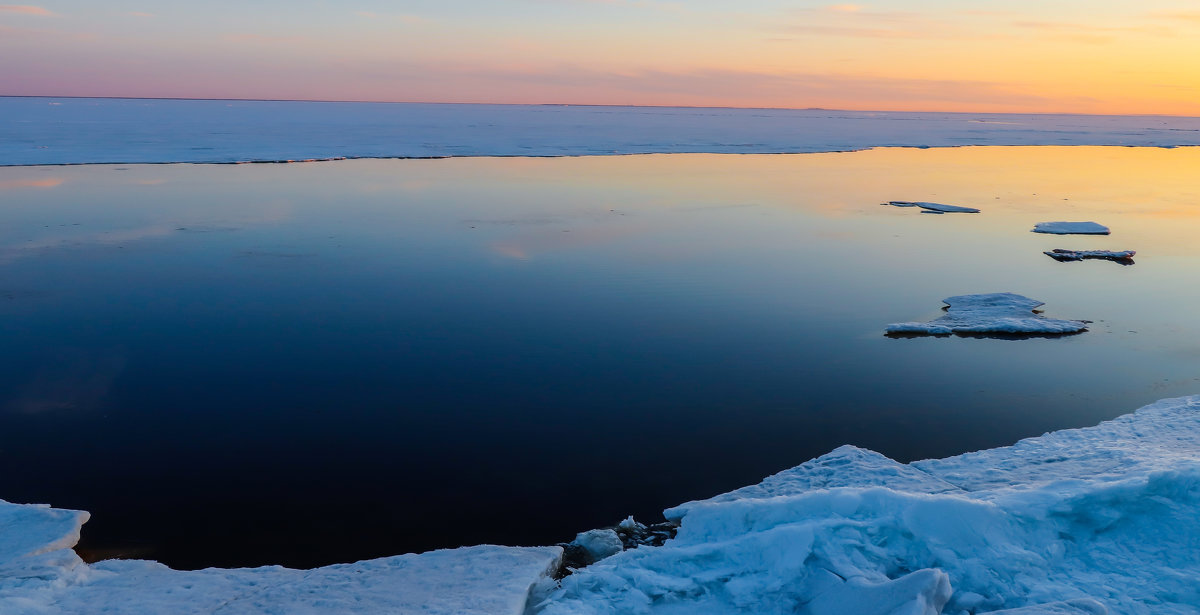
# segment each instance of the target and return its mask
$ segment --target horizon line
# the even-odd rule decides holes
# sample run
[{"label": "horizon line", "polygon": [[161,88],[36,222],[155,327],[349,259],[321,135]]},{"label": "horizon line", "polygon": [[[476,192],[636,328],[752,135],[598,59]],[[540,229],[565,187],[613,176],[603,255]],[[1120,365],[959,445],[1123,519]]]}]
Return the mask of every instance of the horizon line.
[{"label": "horizon line", "polygon": [[551,107],[657,108],[662,109],[714,109],[737,110],[853,112],[862,113],[929,113],[995,115],[1041,115],[1115,117],[1151,117],[1200,118],[1200,115],[1183,115],[1159,113],[1133,113],[1127,114],[1035,111],[1023,112],[959,111],[926,110],[916,111],[873,109],[848,109],[817,107],[775,107],[708,105],[669,105],[582,103],[499,103],[448,101],[433,102],[429,101],[397,101],[269,98],[202,97],[141,96],[30,95],[21,94],[0,94],[0,98],[48,98],[71,99],[128,100],[262,102],[294,102],[416,105],[453,105]]}]

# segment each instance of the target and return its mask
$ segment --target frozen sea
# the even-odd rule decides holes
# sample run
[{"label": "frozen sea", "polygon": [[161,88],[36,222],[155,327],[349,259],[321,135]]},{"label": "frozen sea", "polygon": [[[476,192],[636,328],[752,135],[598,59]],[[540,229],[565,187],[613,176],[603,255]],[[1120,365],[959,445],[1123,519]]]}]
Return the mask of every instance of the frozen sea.
[{"label": "frozen sea", "polygon": [[859,150],[874,147],[935,147],[971,145],[1099,145],[1170,147],[1200,145],[1200,118],[1177,117],[883,112],[811,110],[590,106],[479,105],[263,101],[177,100],[0,97],[0,165],[120,163],[287,161],[341,158],[415,158],[461,156],[566,156],[663,153],[802,153]]}]

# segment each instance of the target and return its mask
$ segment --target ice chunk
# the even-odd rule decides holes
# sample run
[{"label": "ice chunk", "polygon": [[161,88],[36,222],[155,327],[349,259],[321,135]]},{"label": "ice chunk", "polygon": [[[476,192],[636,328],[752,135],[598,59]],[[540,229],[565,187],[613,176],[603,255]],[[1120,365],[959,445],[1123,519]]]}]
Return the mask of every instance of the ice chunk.
[{"label": "ice chunk", "polygon": [[609,529],[597,529],[579,533],[571,544],[582,548],[588,555],[592,562],[599,561],[622,551],[624,546],[616,531]]},{"label": "ice chunk", "polygon": [[1078,250],[1054,249],[1043,253],[1060,262],[1077,261],[1088,259],[1095,259],[1110,260],[1125,265],[1130,265],[1134,264],[1132,258],[1137,252],[1130,250],[1120,251],[1098,250]]},{"label": "ice chunk", "polygon": [[1086,221],[1082,222],[1060,222],[1042,222],[1036,224],[1032,232],[1051,234],[1075,234],[1106,235],[1110,234],[1110,229],[1095,222]]},{"label": "ice chunk", "polygon": [[940,213],[979,213],[980,209],[952,205],[929,202],[889,201],[887,205],[902,207],[919,207],[928,211]]},{"label": "ice chunk", "polygon": [[645,525],[636,521],[632,515],[631,515],[619,523],[617,527],[622,530],[629,532],[645,531],[646,527]]},{"label": "ice chunk", "polygon": [[1054,319],[1032,313],[1042,302],[1012,293],[981,294],[953,296],[942,300],[948,305],[946,314],[930,322],[912,322],[891,324],[886,327],[887,335],[948,335],[952,334],[1057,335],[1077,333],[1087,330],[1087,321]]}]

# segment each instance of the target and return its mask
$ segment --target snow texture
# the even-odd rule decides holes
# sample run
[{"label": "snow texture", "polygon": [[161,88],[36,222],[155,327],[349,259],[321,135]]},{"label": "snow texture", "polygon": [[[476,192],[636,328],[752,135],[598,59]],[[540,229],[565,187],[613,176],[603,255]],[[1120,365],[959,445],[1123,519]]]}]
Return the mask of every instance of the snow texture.
[{"label": "snow texture", "polygon": [[[548,586],[561,556],[558,548],[473,547],[386,558],[303,571],[273,567],[227,570],[174,571],[154,562],[115,559],[87,566],[71,551],[88,513],[0,502],[0,613],[15,615],[129,613],[525,613],[529,607],[542,615],[737,613],[824,615],[1009,615],[1200,614],[1200,396],[1163,400],[1094,427],[1053,432],[1006,447],[906,464],[848,445],[749,487],[670,509],[666,515],[681,520],[678,535],[661,546],[627,549]],[[526,605],[535,589],[539,604]]]},{"label": "snow texture", "polygon": [[482,546],[397,556],[308,570],[296,570],[279,567],[177,571],[152,561],[110,560],[87,565],[71,550],[89,513],[0,501],[0,613],[5,615],[82,614],[273,614],[360,613],[516,615],[524,614],[532,587],[556,570],[562,550],[557,547],[529,548]]},{"label": "snow texture", "polygon": [[1043,253],[1054,259],[1062,262],[1071,261],[1078,261],[1092,259],[1117,261],[1126,264],[1132,264],[1132,258],[1136,255],[1136,251],[1130,250],[1119,251],[1099,250],[1080,250],[1054,249]]},{"label": "snow texture", "polygon": [[1036,224],[1032,232],[1051,234],[1058,234],[1062,235],[1069,234],[1106,235],[1110,234],[1110,229],[1097,223],[1088,221],[1082,222],[1060,222],[1042,222]]},{"label": "snow texture", "polygon": [[949,297],[942,301],[949,307],[944,315],[932,321],[899,323],[888,325],[885,333],[889,335],[948,335],[952,334],[1055,335],[1078,333],[1087,330],[1087,322],[1079,320],[1067,320],[1047,318],[1033,312],[1042,302],[1012,293],[992,293]]},{"label": "snow texture", "polygon": [[473,156],[563,156],[663,153],[792,153],[849,151],[877,147],[936,147],[977,145],[1104,145],[1166,147],[1200,145],[1200,118],[1177,117],[871,112],[817,110],[521,105],[357,103],[322,102],[42,98],[0,97],[0,166],[44,164],[293,161],[320,159]]},{"label": "snow texture", "polygon": [[678,536],[661,547],[629,549],[568,577],[538,606],[540,615],[731,613],[830,615],[970,615],[986,613],[1011,615],[1200,614],[1200,396],[1164,400],[1091,428],[1060,431],[1022,441],[1012,446],[906,465],[848,446],[738,491],[672,509],[668,514],[682,517]]},{"label": "snow texture", "polygon": [[887,205],[899,207],[919,207],[926,211],[922,213],[979,213],[980,209],[930,202],[894,201],[889,201]]}]

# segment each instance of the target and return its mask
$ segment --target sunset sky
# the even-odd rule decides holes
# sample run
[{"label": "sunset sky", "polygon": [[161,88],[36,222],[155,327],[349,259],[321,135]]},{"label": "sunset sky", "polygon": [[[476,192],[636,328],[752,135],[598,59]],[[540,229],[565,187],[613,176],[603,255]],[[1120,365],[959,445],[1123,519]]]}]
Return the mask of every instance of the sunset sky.
[{"label": "sunset sky", "polygon": [[609,104],[917,110],[1108,113],[1200,115],[1200,5],[1194,0],[1103,2],[1092,0],[914,0],[834,4],[796,0],[436,0],[386,1],[282,0],[181,2],[61,0],[28,5],[0,5],[0,95],[237,98],[455,102]]}]

